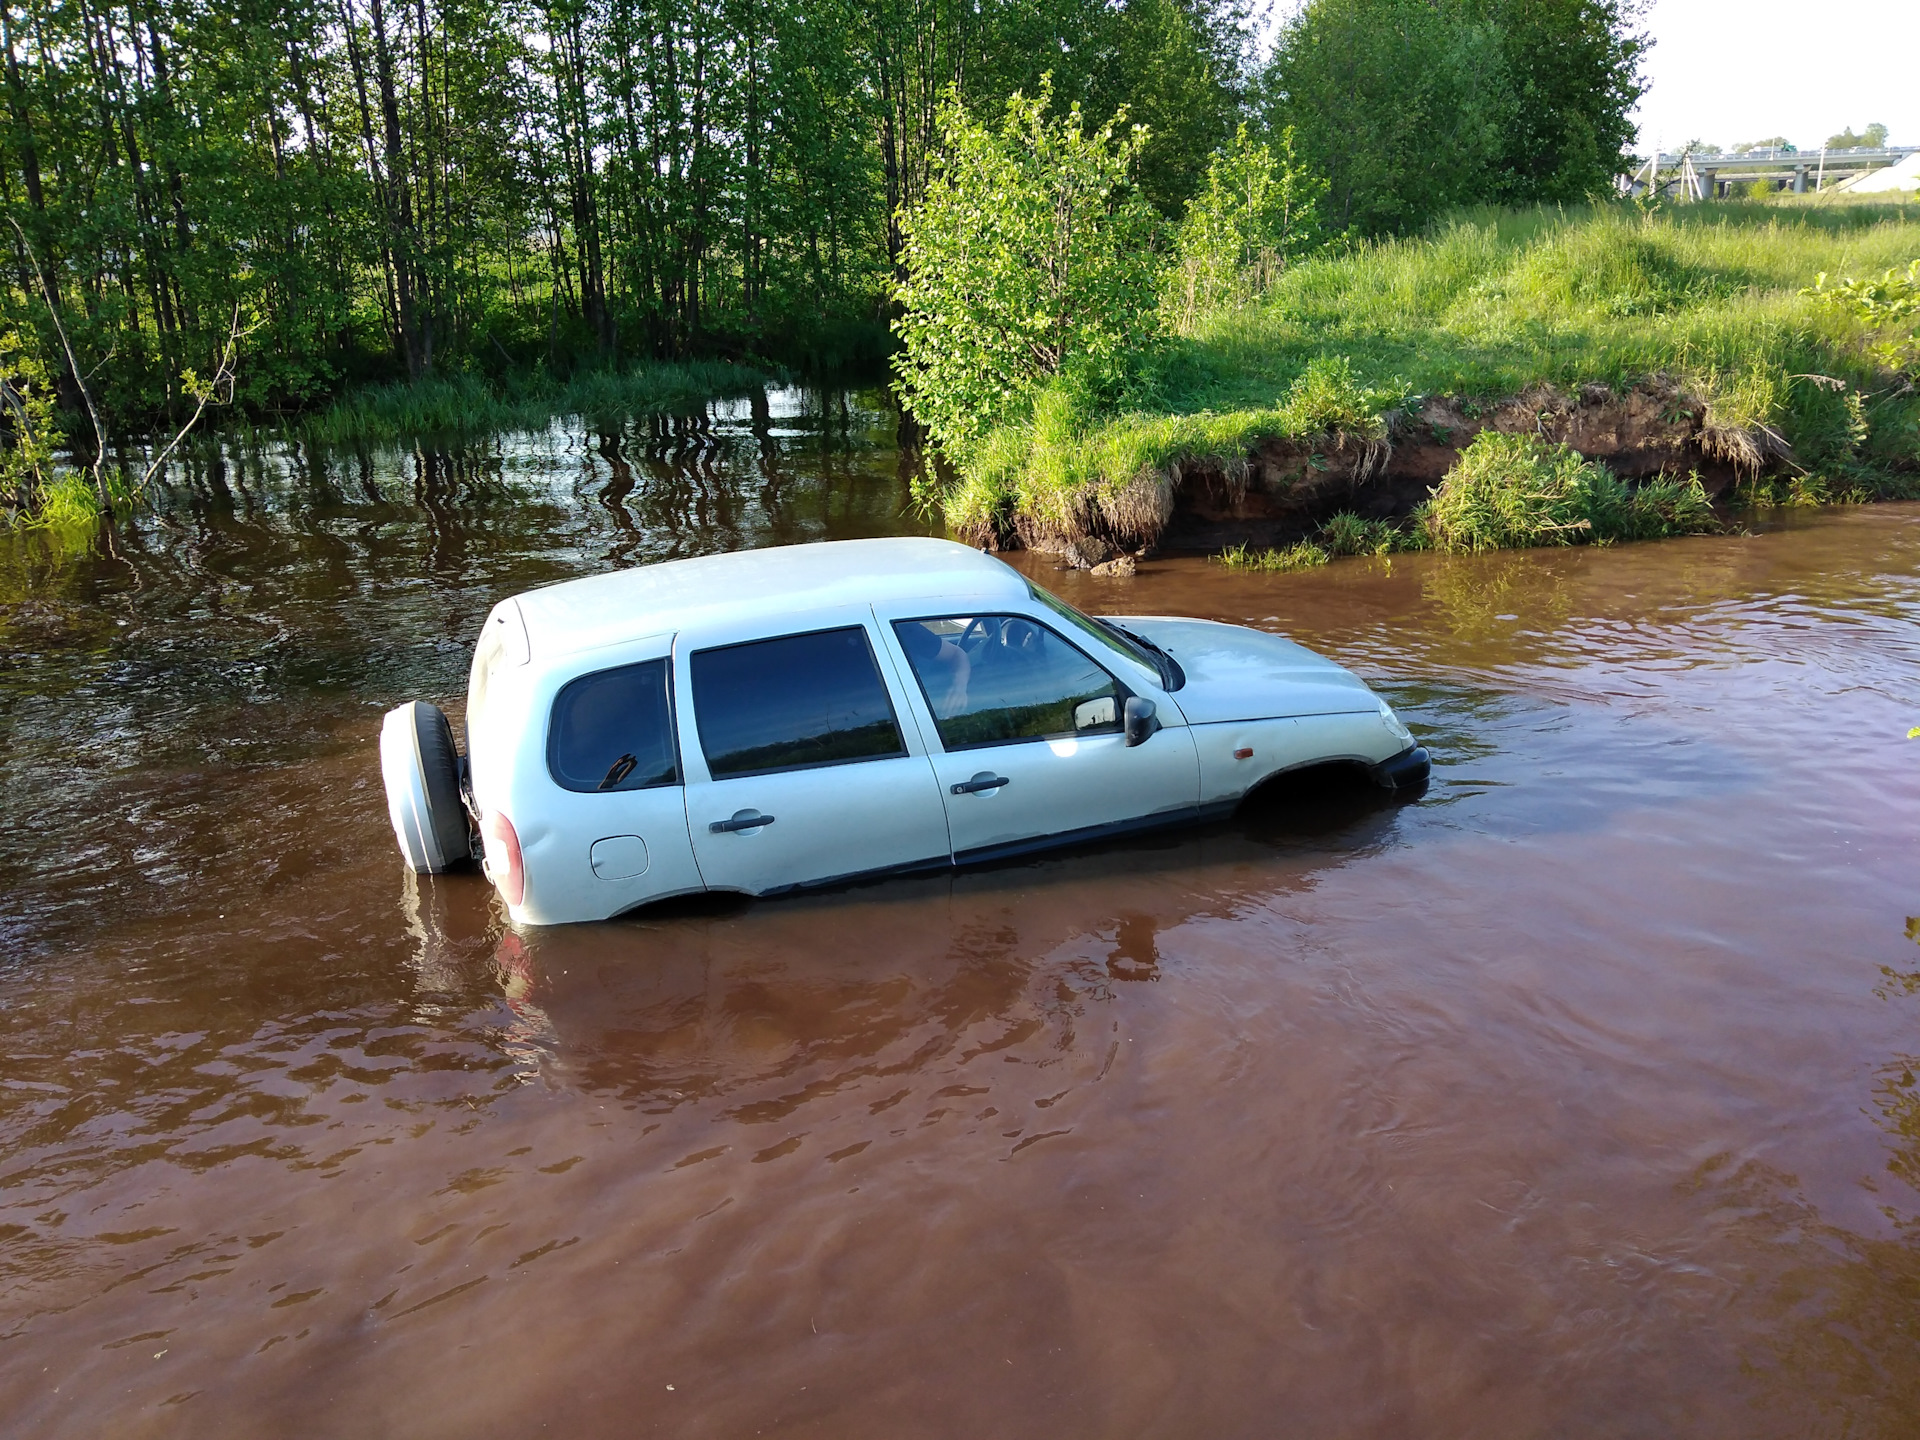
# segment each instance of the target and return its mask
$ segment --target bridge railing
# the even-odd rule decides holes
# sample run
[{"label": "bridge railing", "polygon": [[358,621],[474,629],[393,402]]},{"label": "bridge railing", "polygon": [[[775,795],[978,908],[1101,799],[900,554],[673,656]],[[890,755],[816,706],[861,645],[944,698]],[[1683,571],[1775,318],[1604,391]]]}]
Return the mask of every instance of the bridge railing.
[{"label": "bridge railing", "polygon": [[[1823,157],[1828,168],[1866,168],[1896,163],[1919,148],[1885,146],[1823,150],[1800,150],[1766,147],[1744,152],[1662,151],[1657,158],[1657,170],[1678,170],[1689,156],[1695,169],[1712,169],[1723,172],[1743,167],[1770,163],[1777,170],[1783,163],[1791,167],[1820,165]],[[1644,172],[1649,156],[1632,156],[1635,171]]]},{"label": "bridge railing", "polygon": [[1763,180],[1783,182],[1797,194],[1824,187],[1828,181],[1855,177],[1899,162],[1920,148],[1883,146],[1804,151],[1779,147],[1761,147],[1740,153],[1684,151],[1634,159],[1634,169],[1618,178],[1617,185],[1622,194],[1641,193],[1649,187],[1697,200],[1721,196],[1726,185]]}]

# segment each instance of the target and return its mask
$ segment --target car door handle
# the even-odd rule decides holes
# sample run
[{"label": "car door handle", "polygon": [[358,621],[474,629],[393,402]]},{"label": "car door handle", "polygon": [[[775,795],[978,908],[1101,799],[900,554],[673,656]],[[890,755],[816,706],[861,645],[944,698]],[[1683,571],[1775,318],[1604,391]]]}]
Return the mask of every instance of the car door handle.
[{"label": "car door handle", "polygon": [[1011,783],[1007,778],[983,771],[966,781],[954,783],[950,787],[950,792],[955,795],[967,794],[999,789]]},{"label": "car door handle", "polygon": [[748,809],[737,812],[729,819],[710,822],[709,829],[711,833],[729,833],[759,828],[774,823],[775,817]]}]

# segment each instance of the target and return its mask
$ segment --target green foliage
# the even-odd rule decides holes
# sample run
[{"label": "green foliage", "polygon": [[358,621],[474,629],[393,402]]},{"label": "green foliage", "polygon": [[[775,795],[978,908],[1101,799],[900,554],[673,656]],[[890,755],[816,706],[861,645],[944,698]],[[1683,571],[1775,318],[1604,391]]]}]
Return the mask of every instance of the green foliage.
[{"label": "green foliage", "polygon": [[1889,133],[1887,125],[1876,122],[1868,125],[1863,132],[1857,134],[1850,128],[1830,136],[1825,143],[1825,149],[1880,148],[1887,144]]},{"label": "green foliage", "polygon": [[1362,517],[1352,512],[1340,512],[1331,517],[1322,527],[1319,534],[1321,544],[1332,556],[1355,556],[1384,555],[1406,547],[1406,537],[1399,527],[1385,519]]},{"label": "green foliage", "polygon": [[[1230,137],[1241,106],[1239,65],[1245,38],[1240,28],[1245,11],[1218,0],[1129,0],[1123,4],[1077,5],[1075,19],[1066,26],[1067,50],[1056,43],[1035,52],[1032,62],[1049,66],[1057,83],[1057,96],[1079,98],[1087,115],[1108,115],[1123,110],[1146,130],[1134,177],[1141,191],[1166,220],[1175,220],[1202,184],[1212,156]],[[1080,88],[1067,90],[1063,71],[1073,55],[1084,55],[1095,68]],[[1030,76],[1018,87],[1031,93],[1038,88],[1038,76]],[[1017,9],[1048,10],[1028,0]]]},{"label": "green foliage", "polygon": [[1773,424],[1796,449],[1832,422],[1822,388],[1787,377],[1814,373],[1866,392],[1886,387],[1855,355],[1856,321],[1801,294],[1809,275],[1842,263],[1867,272],[1907,258],[1920,246],[1920,207],[1908,205],[1809,207],[1789,210],[1728,205],[1675,207],[1646,222],[1625,207],[1466,212],[1424,239],[1377,242],[1310,259],[1282,276],[1265,302],[1204,316],[1191,341],[1168,353],[1156,378],[1158,408],[1170,415],[1231,412],[1273,402],[1315,357],[1343,355],[1360,381],[1380,386],[1396,375],[1416,394],[1497,398],[1542,382],[1565,387],[1600,381],[1620,390],[1661,373],[1711,401],[1719,424]]},{"label": "green foliage", "polygon": [[1270,124],[1295,126],[1303,159],[1331,181],[1327,215],[1332,227],[1368,235],[1413,232],[1451,206],[1475,202],[1576,202],[1611,186],[1635,130],[1627,116],[1643,89],[1637,72],[1646,41],[1631,30],[1635,11],[1625,0],[1310,0],[1284,30],[1260,83]]},{"label": "green foliage", "polygon": [[1455,0],[1465,17],[1490,26],[1498,36],[1508,92],[1497,167],[1490,188],[1472,198],[1508,204],[1577,203],[1609,190],[1637,133],[1631,113],[1645,89],[1639,67],[1651,41],[1634,27],[1645,13],[1633,0]]},{"label": "green foliage", "polygon": [[70,496],[54,497],[53,451],[64,438],[55,427],[53,387],[45,368],[15,328],[0,329],[0,506],[15,523],[42,515],[51,499],[62,509],[70,508]]},{"label": "green foliage", "polygon": [[1310,359],[1302,372],[1292,381],[1280,410],[1283,417],[1281,432],[1292,436],[1325,431],[1381,440],[1385,435],[1384,411],[1402,398],[1405,386],[1369,387],[1361,383],[1350,358],[1344,355],[1320,355]]},{"label": "green foliage", "polygon": [[1575,451],[1528,434],[1506,434],[1489,430],[1478,434],[1426,504],[1420,521],[1437,549],[1463,551],[1652,538],[1716,530],[1720,528],[1697,475],[1686,481],[1662,479],[1629,488],[1602,465],[1584,460]]},{"label": "green foliage", "polygon": [[1191,459],[1242,463],[1247,452],[1265,439],[1319,436],[1379,441],[1386,433],[1385,411],[1405,396],[1404,384],[1365,385],[1346,356],[1311,357],[1276,403],[1227,411],[1161,415],[1135,411],[1105,419],[1081,405],[1074,391],[1056,384],[1041,390],[1027,419],[995,427],[965,458],[953,488],[923,498],[942,505],[949,523],[966,532],[992,533],[1014,514],[1036,519],[1046,527],[1069,531],[1092,521],[1135,544],[1152,541],[1165,517],[1155,512],[1156,477]]},{"label": "green foliage", "polygon": [[1176,328],[1190,328],[1198,314],[1263,295],[1286,266],[1312,249],[1320,239],[1319,208],[1327,182],[1309,173],[1297,158],[1292,127],[1282,130],[1272,146],[1252,140],[1244,123],[1229,147],[1213,155],[1204,185],[1189,204],[1177,234],[1174,261],[1165,283],[1165,305]]},{"label": "green foliage", "polygon": [[1844,279],[1830,286],[1827,272],[1821,271],[1807,293],[1850,317],[1877,334],[1870,351],[1876,359],[1892,370],[1920,370],[1920,336],[1914,332],[1920,324],[1920,259],[1913,260],[1903,269],[1890,267],[1876,280]]},{"label": "green foliage", "polygon": [[1287,547],[1254,550],[1243,544],[1224,551],[1215,559],[1229,569],[1258,572],[1284,573],[1316,568],[1328,563],[1334,556],[1328,549],[1308,541],[1303,541]]},{"label": "green foliage", "polygon": [[1758,149],[1767,149],[1790,152],[1795,149],[1785,136],[1777,135],[1757,140],[1742,142],[1733,146],[1731,153],[1737,155],[1744,155]]},{"label": "green foliage", "polygon": [[53,479],[39,492],[35,509],[25,513],[19,523],[63,535],[89,539],[101,516],[101,509],[93,486],[85,475],[69,472]]},{"label": "green foliage", "polygon": [[1478,436],[1433,493],[1422,520],[1440,550],[1475,550],[1569,543],[1593,538],[1594,492],[1604,486],[1605,471],[1564,446],[1550,446],[1534,437],[1485,431]]},{"label": "green foliage", "polygon": [[50,377],[17,329],[0,329],[0,528],[37,532],[54,559],[82,553],[91,547],[100,517],[100,500],[90,475],[56,468],[55,452],[65,438],[55,426],[54,391]]},{"label": "green foliage", "polygon": [[1098,406],[1118,396],[1157,333],[1155,213],[1132,182],[1131,170],[1146,135],[1120,115],[1089,132],[1077,103],[1058,119],[1049,119],[1050,86],[1036,96],[1012,96],[998,130],[978,124],[950,92],[940,114],[946,154],[920,205],[903,215],[905,275],[894,292],[903,312],[895,326],[902,348],[895,367],[905,399],[936,441],[954,458],[964,458],[991,424],[1016,419],[1030,409],[1039,387],[1056,378],[1076,396]]},{"label": "green foliage", "polygon": [[1336,229],[1375,234],[1413,230],[1447,207],[1485,194],[1485,181],[1498,165],[1510,103],[1497,34],[1487,25],[1460,18],[1421,0],[1313,0],[1287,26],[1263,78],[1271,126],[1292,126],[1303,158],[1328,179],[1327,220]]},{"label": "green foliage", "polygon": [[345,393],[399,379],[509,382],[540,367],[559,378],[645,360],[714,357],[881,370],[889,348],[886,295],[901,256],[895,210],[919,203],[936,149],[935,102],[949,84],[981,115],[1050,68],[1089,115],[1127,105],[1154,130],[1139,158],[1139,184],[1170,217],[1201,181],[1208,157],[1233,131],[1245,17],[1227,0],[689,0],[671,5],[584,0],[548,5],[487,5],[468,0],[209,6],[190,0],[64,5],[24,0],[8,13],[8,123],[0,128],[0,202],[41,259],[54,300],[16,269],[0,292],[0,318],[25,324],[56,374],[67,369],[50,322],[60,315],[109,424],[120,429],[181,422],[197,402],[176,384],[184,370],[211,373],[235,307],[257,326],[238,355],[239,409],[256,419],[314,410]]},{"label": "green foliage", "polygon": [[1589,224],[1566,227],[1548,235],[1517,258],[1508,273],[1487,283],[1484,291],[1543,319],[1572,312],[1599,312],[1612,318],[1667,315],[1732,291],[1733,283],[1688,260],[1671,229],[1632,223],[1628,218],[1602,215]]},{"label": "green foliage", "polygon": [[[1200,315],[1189,334],[1154,355],[1133,410],[1108,417],[1080,404],[1063,404],[1046,436],[1023,420],[993,430],[941,500],[950,521],[964,529],[1016,514],[1081,515],[1150,472],[1169,476],[1193,459],[1230,467],[1266,438],[1303,436],[1332,424],[1368,435],[1405,396],[1506,397],[1542,382],[1566,390],[1601,381],[1620,393],[1655,376],[1681,410],[1704,405],[1706,425],[1731,457],[1751,465],[1789,448],[1798,462],[1880,495],[1896,494],[1920,468],[1920,395],[1904,393],[1862,349],[1854,316],[1802,293],[1808,277],[1820,269],[1876,273],[1920,250],[1920,205],[1850,203],[1763,207],[1734,203],[1672,207],[1647,220],[1627,205],[1464,212],[1423,239],[1370,242],[1314,255],[1287,269],[1264,299]],[[1341,419],[1322,401],[1344,375],[1365,397]]]},{"label": "green foliage", "polygon": [[1748,198],[1760,200],[1768,199],[1777,192],[1777,187],[1773,181],[1766,179],[1757,179],[1752,181],[1745,187]]},{"label": "green foliage", "polygon": [[1623,504],[1616,489],[1612,509],[1596,524],[1603,537],[1634,540],[1718,532],[1722,525],[1696,471],[1686,478],[1660,477],[1642,481],[1626,490]]}]

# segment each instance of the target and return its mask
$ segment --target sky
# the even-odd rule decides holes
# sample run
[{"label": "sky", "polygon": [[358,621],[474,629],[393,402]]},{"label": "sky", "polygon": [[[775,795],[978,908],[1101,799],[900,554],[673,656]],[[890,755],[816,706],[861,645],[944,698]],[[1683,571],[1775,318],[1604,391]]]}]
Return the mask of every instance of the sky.
[{"label": "sky", "polygon": [[1817,149],[1825,138],[1850,127],[1857,133],[1876,120],[1890,127],[1889,144],[1920,146],[1920,0],[1828,0],[1811,7],[1802,0],[1653,0],[1641,23],[1655,42],[1644,67],[1650,86],[1637,111],[1642,148],[1658,144],[1671,152],[1693,138],[1726,146],[1781,134],[1802,149]]}]

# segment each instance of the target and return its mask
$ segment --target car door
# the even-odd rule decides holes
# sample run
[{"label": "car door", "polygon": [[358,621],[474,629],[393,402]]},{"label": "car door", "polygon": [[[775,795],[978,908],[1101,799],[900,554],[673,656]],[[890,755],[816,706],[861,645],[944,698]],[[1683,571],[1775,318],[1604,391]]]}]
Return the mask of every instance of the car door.
[{"label": "car door", "polygon": [[525,910],[536,921],[605,918],[647,901],[703,888],[688,833],[679,761],[667,637],[658,637],[604,657],[600,667],[564,681],[547,707],[538,804],[515,807],[527,878]]},{"label": "car door", "polygon": [[876,655],[870,610],[820,617],[807,630],[741,640],[722,635],[683,635],[676,648],[687,777],[687,811],[698,865],[707,887],[758,894],[900,868],[947,863],[950,857],[944,805],[918,727],[905,715]]},{"label": "car door", "polygon": [[940,739],[933,763],[946,807],[955,860],[974,859],[1191,816],[1198,804],[1198,761],[1190,731],[1170,701],[1158,701],[1163,729],[1131,748],[1122,733],[1126,700],[1135,692],[1052,626],[1028,615],[1002,613],[894,619],[892,637],[917,684],[916,707]]}]

